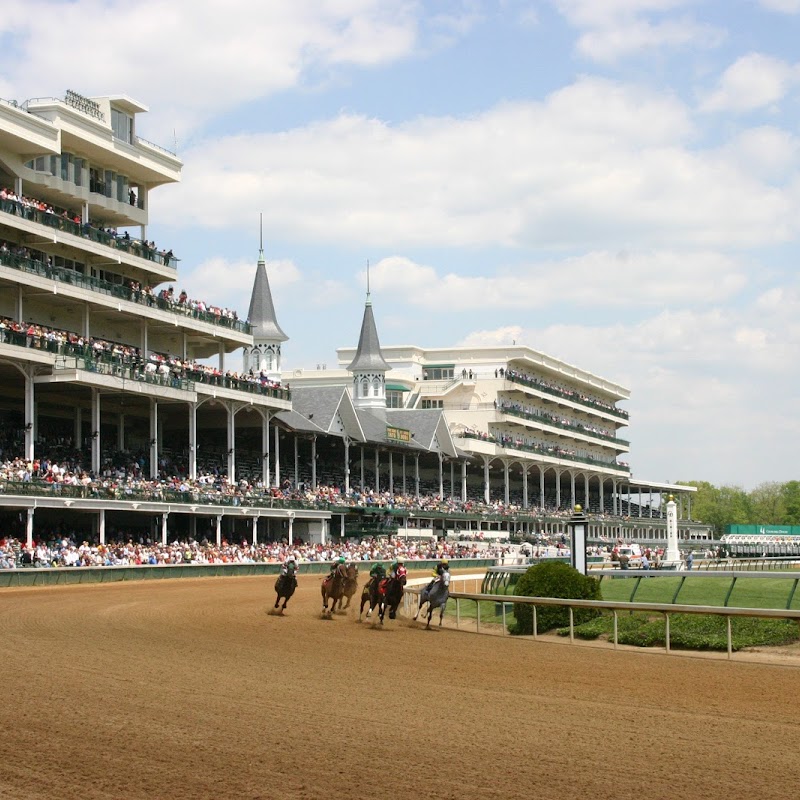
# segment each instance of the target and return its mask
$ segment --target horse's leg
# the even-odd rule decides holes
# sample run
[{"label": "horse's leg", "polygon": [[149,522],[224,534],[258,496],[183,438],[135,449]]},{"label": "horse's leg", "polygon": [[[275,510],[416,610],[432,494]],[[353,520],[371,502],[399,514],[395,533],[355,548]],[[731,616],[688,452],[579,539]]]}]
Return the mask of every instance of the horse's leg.
[{"label": "horse's leg", "polygon": [[446,604],[446,600],[440,607],[440,617],[439,626],[441,629],[443,622],[443,617],[445,610]]}]

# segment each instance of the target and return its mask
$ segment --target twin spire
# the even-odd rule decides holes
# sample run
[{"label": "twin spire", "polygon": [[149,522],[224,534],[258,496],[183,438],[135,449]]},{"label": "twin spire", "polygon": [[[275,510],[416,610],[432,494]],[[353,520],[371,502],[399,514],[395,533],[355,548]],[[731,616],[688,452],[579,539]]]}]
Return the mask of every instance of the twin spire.
[{"label": "twin spire", "polygon": [[248,314],[248,321],[252,328],[252,334],[257,343],[261,340],[284,342],[289,338],[281,328],[277,320],[267,274],[263,246],[263,226],[262,224],[259,255],[256,273]]}]

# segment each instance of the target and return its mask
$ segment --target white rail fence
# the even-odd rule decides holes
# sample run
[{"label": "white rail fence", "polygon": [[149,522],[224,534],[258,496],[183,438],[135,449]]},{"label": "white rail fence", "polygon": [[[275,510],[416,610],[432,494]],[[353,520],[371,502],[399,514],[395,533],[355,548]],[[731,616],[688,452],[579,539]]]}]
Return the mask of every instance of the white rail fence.
[{"label": "white rail fence", "polygon": [[[800,610],[743,608],[652,603],[638,603],[547,598],[507,595],[482,594],[478,592],[450,592],[450,599],[455,601],[456,611],[456,629],[461,627],[461,601],[471,601],[476,603],[476,633],[481,633],[481,602],[492,602],[501,607],[502,634],[507,634],[507,606],[516,603],[531,605],[533,618],[533,640],[538,639],[537,628],[537,606],[560,606],[569,608],[569,642],[575,644],[574,608],[591,608],[613,612],[613,648],[618,649],[618,616],[620,611],[664,614],[665,620],[665,653],[672,653],[670,638],[670,619],[672,614],[698,614],[722,616],[726,618],[727,659],[733,658],[733,647],[731,621],[733,617],[746,617],[796,620],[800,624]],[[429,579],[416,579],[409,581],[409,594],[418,594]],[[451,586],[454,581],[472,581],[479,585],[483,575],[460,575],[451,577]],[[410,597],[406,596],[406,611],[411,607]]]}]

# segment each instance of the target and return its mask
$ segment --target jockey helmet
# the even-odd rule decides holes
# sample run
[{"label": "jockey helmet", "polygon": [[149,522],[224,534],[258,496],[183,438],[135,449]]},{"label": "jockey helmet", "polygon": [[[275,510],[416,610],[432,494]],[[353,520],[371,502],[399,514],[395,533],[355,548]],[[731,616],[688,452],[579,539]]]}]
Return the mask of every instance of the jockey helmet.
[{"label": "jockey helmet", "polygon": [[346,563],[346,560],[344,556],[338,558],[338,563],[342,564]]},{"label": "jockey helmet", "polygon": [[400,556],[395,559],[396,563],[400,565],[404,564],[404,558]]},{"label": "jockey helmet", "polygon": [[296,561],[295,556],[293,555],[289,555],[287,559],[287,563],[295,563]]},{"label": "jockey helmet", "polygon": [[441,560],[441,564],[444,566],[449,566],[449,562],[447,558],[442,558]]}]

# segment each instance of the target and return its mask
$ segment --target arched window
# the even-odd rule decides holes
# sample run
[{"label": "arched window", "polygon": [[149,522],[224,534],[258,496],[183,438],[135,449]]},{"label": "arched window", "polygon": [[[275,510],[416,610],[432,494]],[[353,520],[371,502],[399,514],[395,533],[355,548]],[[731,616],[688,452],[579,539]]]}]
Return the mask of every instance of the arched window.
[{"label": "arched window", "polygon": [[361,384],[361,397],[369,397],[369,381],[367,377],[363,377]]},{"label": "arched window", "polygon": [[378,397],[381,395],[380,389],[380,377],[375,377],[373,380],[373,396]]}]

